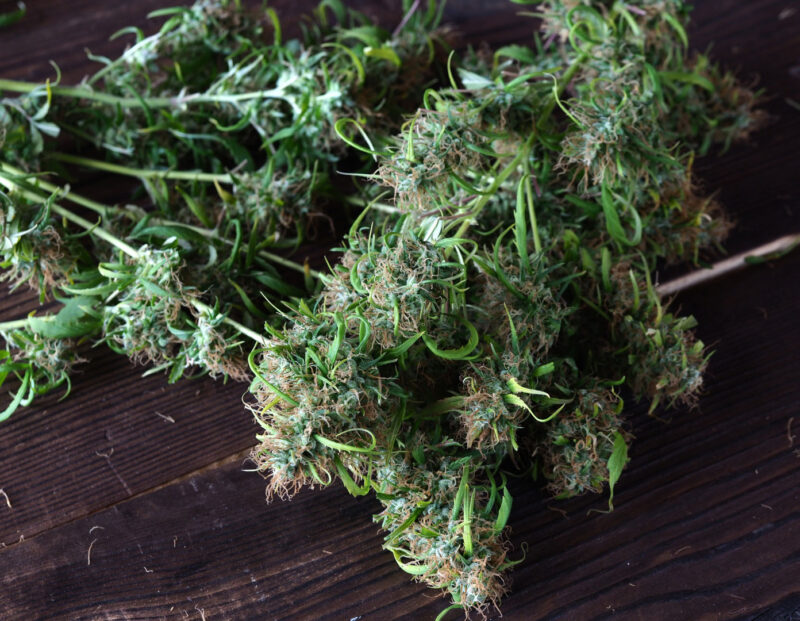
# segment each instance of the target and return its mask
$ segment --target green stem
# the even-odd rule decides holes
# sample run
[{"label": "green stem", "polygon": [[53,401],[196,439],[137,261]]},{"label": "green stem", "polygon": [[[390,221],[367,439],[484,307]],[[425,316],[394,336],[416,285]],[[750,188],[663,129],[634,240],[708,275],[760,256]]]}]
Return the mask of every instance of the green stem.
[{"label": "green stem", "polygon": [[[266,340],[259,334],[227,316],[224,316],[222,321],[239,331],[241,334],[250,338],[259,345],[266,346],[267,344]],[[215,313],[214,309],[201,301],[196,299],[189,299],[190,303],[197,309],[211,314]]]},{"label": "green stem", "polygon": [[525,190],[527,202],[527,206],[533,234],[534,246],[536,252],[539,253],[542,251],[542,246],[538,229],[534,203],[530,172],[526,160],[524,163],[524,168],[527,175],[525,179]]},{"label": "green stem", "polygon": [[229,174],[222,174],[188,171],[158,170],[138,169],[94,159],[57,152],[49,155],[55,160],[122,175],[140,178],[153,178],[223,183],[231,184],[233,180]]},{"label": "green stem", "polygon": [[[113,211],[117,211],[117,209],[92,200],[48,182],[39,177],[34,177],[35,181],[31,182],[32,185],[52,193],[57,192],[65,198],[76,204],[83,206],[97,213],[103,217],[108,217],[108,212]],[[27,173],[8,164],[0,162],[0,169],[15,176],[25,177],[29,176]]]},{"label": "green stem", "polygon": [[479,214],[502,184],[517,168],[524,159],[527,158],[530,147],[537,133],[532,132],[528,139],[518,153],[508,165],[495,177],[493,182],[486,192],[478,198],[474,208],[455,233],[455,238],[461,238],[472,225]]},{"label": "green stem", "polygon": [[[188,94],[169,97],[135,98],[120,97],[101,92],[97,92],[87,87],[75,87],[50,85],[51,92],[58,96],[95,101],[123,108],[179,108],[190,104],[211,103],[235,103],[244,101],[264,99],[285,99],[282,89],[271,89],[244,93],[224,95]],[[14,80],[0,79],[0,90],[4,90],[22,93],[30,93],[44,87],[40,84]]]},{"label": "green stem", "polygon": [[14,320],[0,323],[0,333],[4,333],[9,331],[27,327],[29,322],[27,317],[23,319]]},{"label": "green stem", "polygon": [[[54,202],[50,204],[50,209],[55,213],[90,232],[93,235],[109,243],[130,256],[135,259],[139,259],[140,255],[138,251],[131,246],[99,226],[99,223],[93,223],[75,214],[69,210]],[[27,189],[23,186],[14,181],[3,176],[0,176],[0,183],[10,190],[18,192],[23,197],[29,200],[39,202],[47,199],[38,194]]]}]

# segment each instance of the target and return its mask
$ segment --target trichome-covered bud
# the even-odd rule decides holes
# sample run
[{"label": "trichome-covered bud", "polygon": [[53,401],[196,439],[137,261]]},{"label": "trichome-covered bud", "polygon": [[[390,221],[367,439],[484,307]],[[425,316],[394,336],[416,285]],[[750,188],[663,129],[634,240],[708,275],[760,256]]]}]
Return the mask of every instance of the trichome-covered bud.
[{"label": "trichome-covered bud", "polygon": [[608,462],[613,452],[616,434],[627,435],[622,426],[621,414],[622,401],[608,388],[577,389],[573,401],[556,417],[545,426],[545,437],[538,449],[542,459],[542,471],[548,482],[547,487],[551,494],[561,499],[589,492],[601,492],[609,479]]},{"label": "trichome-covered bud", "polygon": [[75,243],[64,238],[66,234],[57,220],[51,216],[50,209],[51,198],[34,203],[14,193],[0,192],[0,256],[2,256],[0,280],[8,280],[14,289],[24,283],[39,292],[42,300],[53,290],[69,282],[71,273],[77,269],[77,256],[81,251]]},{"label": "trichome-covered bud", "polygon": [[176,360],[180,350],[180,339],[173,330],[183,328],[185,297],[189,293],[184,290],[177,275],[183,262],[176,247],[160,249],[144,246],[139,249],[137,258],[128,258],[125,262],[104,264],[106,271],[119,288],[119,292],[111,297],[103,312],[103,327],[104,339],[112,349],[127,356],[137,363],[168,367]]},{"label": "trichome-covered bud", "polygon": [[433,321],[444,312],[464,277],[464,267],[446,258],[442,247],[419,239],[413,234],[399,235],[393,232],[377,236],[360,233],[351,238],[351,247],[345,254],[322,293],[323,306],[329,311],[356,310],[366,321],[369,328],[370,342],[385,351],[425,332],[435,331]]},{"label": "trichome-covered bud", "polygon": [[6,342],[6,350],[0,350],[0,387],[4,384],[7,377],[15,377],[21,382],[7,407],[0,409],[0,420],[6,419],[20,407],[29,405],[36,396],[45,394],[65,384],[67,394],[71,388],[70,376],[75,366],[86,361],[77,354],[77,342],[72,339],[48,337],[28,328],[17,328],[0,332],[0,337]]},{"label": "trichome-covered bud", "polygon": [[480,458],[447,456],[421,446],[415,451],[387,453],[376,473],[376,489],[384,509],[374,518],[387,533],[384,548],[392,551],[400,567],[431,587],[448,590],[454,602],[466,608],[483,610],[497,603],[508,587],[502,573],[511,563],[507,558],[509,545],[503,533],[512,500],[504,486],[490,485],[492,474],[481,463]]},{"label": "trichome-covered bud", "polygon": [[50,94],[49,87],[40,87],[32,92],[15,98],[0,98],[0,159],[4,162],[21,168],[26,171],[34,171],[39,169],[39,159],[44,149],[44,136],[57,137],[60,131],[58,126],[47,120],[50,106]]},{"label": "trichome-covered bud", "polygon": [[293,324],[269,340],[253,370],[255,377],[249,389],[256,401],[249,406],[263,430],[252,456],[260,471],[269,477],[267,496],[290,497],[305,485],[327,485],[344,471],[356,477],[363,476],[361,455],[375,448],[378,434],[388,427],[387,414],[393,385],[391,379],[381,377],[382,370],[361,345],[357,334],[348,331],[346,318],[341,312],[316,314],[308,311],[293,318]]}]

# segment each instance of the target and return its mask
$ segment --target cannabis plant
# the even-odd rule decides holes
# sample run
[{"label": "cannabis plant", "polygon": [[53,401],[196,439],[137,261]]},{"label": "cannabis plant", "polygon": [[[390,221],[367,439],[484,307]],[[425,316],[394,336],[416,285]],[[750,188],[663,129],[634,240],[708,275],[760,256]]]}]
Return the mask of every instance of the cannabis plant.
[{"label": "cannabis plant", "polygon": [[[435,81],[447,31],[437,30],[442,5],[404,2],[405,18],[391,34],[334,0],[321,3],[299,40],[284,41],[277,15],[269,8],[259,16],[225,0],[207,0],[155,13],[168,19],[154,36],[137,32],[128,50],[75,87],[0,81],[0,89],[20,94],[0,101],[0,218],[5,279],[32,287],[63,305],[57,312],[0,324],[8,348],[0,353],[0,382],[14,375],[21,382],[2,418],[45,391],[67,383],[83,340],[92,340],[167,373],[171,381],[193,372],[250,380],[248,405],[261,429],[252,459],[267,479],[267,497],[291,498],[299,489],[341,482],[354,496],[374,493],[382,508],[374,519],[386,533],[384,545],[405,573],[450,595],[452,607],[485,612],[506,594],[514,560],[506,532],[513,502],[506,480],[510,472],[527,475],[556,499],[609,490],[609,509],[633,439],[624,416],[623,395],[660,407],[695,403],[710,354],[694,333],[695,319],[678,314],[654,287],[652,272],[665,262],[694,261],[722,242],[731,225],[713,199],[701,196],[692,176],[694,157],[748,136],[763,120],[754,94],[703,56],[688,52],[687,7],[681,0],[642,0],[636,3],[546,0],[532,14],[541,21],[533,43],[448,56],[442,84]],[[140,179],[150,205],[105,206],[73,193],[53,170],[95,168]],[[339,260],[321,274],[287,254],[320,229],[345,222]],[[68,134],[81,154],[60,152],[58,134]],[[362,180],[348,186],[333,174],[343,168]]]},{"label": "cannabis plant", "polygon": [[430,89],[390,143],[369,140],[369,130],[362,127],[363,150],[378,157],[375,183],[390,193],[366,208],[348,234],[340,262],[324,278],[319,296],[285,310],[285,327],[268,326],[270,341],[252,357],[252,409],[264,431],[253,458],[269,480],[268,492],[289,497],[305,485],[327,485],[338,477],[352,494],[375,493],[383,508],[375,519],[387,533],[384,544],[404,571],[433,587],[448,590],[454,606],[482,611],[497,603],[508,587],[509,547],[504,530],[513,504],[504,473],[512,467],[531,473],[558,499],[609,488],[609,507],[632,440],[623,416],[623,391],[658,404],[692,404],[698,395],[709,353],[694,335],[695,319],[673,313],[654,289],[651,273],[660,261],[697,260],[703,250],[720,242],[730,227],[715,201],[698,196],[690,176],[694,155],[747,136],[761,121],[754,96],[702,56],[689,56],[685,31],[687,7],[679,1],[635,4],[551,1],[539,6],[542,27],[533,47],[508,46],[493,53],[467,52],[448,88]]}]

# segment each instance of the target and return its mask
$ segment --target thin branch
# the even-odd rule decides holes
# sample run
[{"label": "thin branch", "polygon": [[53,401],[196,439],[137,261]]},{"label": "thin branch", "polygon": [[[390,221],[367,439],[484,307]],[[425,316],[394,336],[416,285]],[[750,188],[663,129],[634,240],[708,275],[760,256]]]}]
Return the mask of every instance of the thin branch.
[{"label": "thin branch", "polygon": [[670,295],[718,278],[731,272],[741,269],[754,262],[761,262],[780,257],[790,252],[800,244],[800,233],[787,235],[768,243],[735,255],[714,264],[709,268],[695,271],[658,285],[655,290],[662,296]]}]

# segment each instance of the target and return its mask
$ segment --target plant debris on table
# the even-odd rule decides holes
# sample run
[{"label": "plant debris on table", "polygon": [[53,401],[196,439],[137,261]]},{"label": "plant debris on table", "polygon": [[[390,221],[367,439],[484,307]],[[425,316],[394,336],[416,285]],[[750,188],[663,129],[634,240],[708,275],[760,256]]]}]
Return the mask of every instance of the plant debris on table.
[{"label": "plant debris on table", "polygon": [[[400,568],[432,587],[447,590],[455,607],[481,611],[497,605],[509,586],[507,571],[521,560],[511,554],[506,528],[513,506],[507,474],[524,472],[557,499],[608,489],[610,509],[632,438],[623,418],[623,392],[652,406],[694,405],[710,354],[694,334],[695,319],[677,314],[655,289],[652,272],[663,263],[700,260],[702,250],[720,244],[731,226],[716,201],[699,193],[691,173],[694,158],[748,136],[762,122],[756,95],[701,54],[690,53],[685,29],[690,8],[679,0],[543,2],[524,14],[540,20],[532,43],[444,57],[437,3],[404,2],[405,19],[392,36],[331,0],[322,3],[303,40],[283,43],[278,17],[269,9],[272,39],[265,43],[266,26],[233,4],[209,2],[157,12],[169,18],[157,35],[138,39],[125,53],[75,88],[0,81],[0,88],[24,94],[0,101],[3,249],[9,280],[29,283],[64,304],[58,313],[1,325],[8,345],[3,369],[23,382],[7,412],[64,382],[80,357],[73,340],[90,337],[179,378],[186,368],[237,378],[249,377],[243,361],[249,350],[250,408],[263,429],[252,457],[267,480],[268,496],[290,497],[301,489],[340,480],[352,495],[375,494],[383,509],[375,517]],[[97,168],[140,178],[152,203],[151,209],[106,207],[74,195],[51,173],[63,164]],[[320,274],[287,259],[329,204],[361,205],[341,242],[341,260]],[[60,152],[50,137],[60,132],[105,154],[105,161]],[[359,173],[358,182],[343,186],[334,173],[346,166]],[[62,199],[95,211],[92,222],[59,204]],[[286,282],[286,268],[304,273],[303,283]],[[438,65],[447,82],[435,84]]]}]

